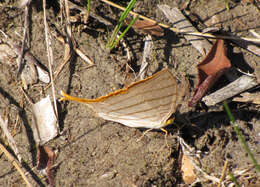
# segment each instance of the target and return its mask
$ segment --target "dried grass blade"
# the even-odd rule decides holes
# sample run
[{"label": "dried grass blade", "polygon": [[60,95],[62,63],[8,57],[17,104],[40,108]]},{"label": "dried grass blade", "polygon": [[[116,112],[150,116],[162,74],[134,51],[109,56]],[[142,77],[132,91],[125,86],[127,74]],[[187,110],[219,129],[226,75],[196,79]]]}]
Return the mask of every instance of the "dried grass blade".
[{"label": "dried grass blade", "polygon": [[49,31],[49,27],[47,23],[46,8],[46,0],[43,0],[43,8],[44,18],[45,34],[46,45],[48,57],[48,62],[50,74],[52,89],[52,93],[54,104],[54,108],[56,117],[58,118],[58,112],[56,100],[55,90],[54,81],[53,77],[52,64],[54,64],[53,50],[52,51],[50,36]]},{"label": "dried grass blade", "polygon": [[22,169],[17,161],[8,151],[3,145],[4,144],[0,143],[0,148],[5,154],[11,163],[13,164],[20,174],[28,187],[32,187],[32,185],[27,178]]},{"label": "dried grass blade", "polygon": [[[167,5],[158,5],[159,8],[164,14],[174,25],[176,27],[182,32],[187,32],[185,33],[192,32],[198,32],[196,28],[187,20],[178,8],[172,8]],[[206,40],[196,36],[185,35],[185,37],[192,45],[195,48],[204,56],[209,52],[211,48],[211,44]]]},{"label": "dried grass blade", "polygon": [[2,117],[0,115],[0,125],[3,130],[4,133],[7,138],[8,142],[16,155],[20,163],[22,163],[22,157],[19,151],[15,141],[8,129],[7,126],[7,121],[4,121]]}]

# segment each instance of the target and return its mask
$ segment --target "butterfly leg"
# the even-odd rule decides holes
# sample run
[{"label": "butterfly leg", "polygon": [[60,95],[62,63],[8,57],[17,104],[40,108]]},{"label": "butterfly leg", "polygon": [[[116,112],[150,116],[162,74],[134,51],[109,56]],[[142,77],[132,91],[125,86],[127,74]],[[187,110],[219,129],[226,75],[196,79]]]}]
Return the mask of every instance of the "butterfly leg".
[{"label": "butterfly leg", "polygon": [[165,139],[166,145],[169,149],[170,147],[168,143],[167,136],[168,138],[168,131],[163,128],[160,128],[160,130],[162,130],[165,134]]},{"label": "butterfly leg", "polygon": [[136,142],[139,142],[145,135],[146,134],[152,130],[154,129],[149,129],[145,131],[140,138],[138,138]]}]

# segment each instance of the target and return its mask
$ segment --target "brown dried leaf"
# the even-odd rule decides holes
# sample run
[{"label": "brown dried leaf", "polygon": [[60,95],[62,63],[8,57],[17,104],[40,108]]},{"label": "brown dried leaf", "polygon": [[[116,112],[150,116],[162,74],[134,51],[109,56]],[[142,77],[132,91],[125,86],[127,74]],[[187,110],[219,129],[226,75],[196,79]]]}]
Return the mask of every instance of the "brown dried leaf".
[{"label": "brown dried leaf", "polygon": [[213,46],[210,51],[202,62],[198,65],[199,79],[199,84],[198,84],[194,95],[192,99],[189,103],[189,106],[193,106],[202,99],[202,98],[206,93],[214,84],[223,73],[226,70],[231,67],[231,65],[230,61],[227,56],[226,48],[224,44],[224,40],[217,40],[215,44]]},{"label": "brown dried leaf", "polygon": [[196,181],[197,176],[196,175],[194,171],[195,171],[195,168],[190,158],[191,157],[189,157],[184,154],[183,155],[182,160],[182,164],[181,168],[182,174],[183,179],[186,184],[191,184]]},{"label": "brown dried leaf", "polygon": [[51,170],[53,165],[56,158],[56,154],[55,153],[52,149],[47,146],[40,146],[39,144],[38,149],[38,154],[37,169],[40,170],[46,169],[47,173],[47,176],[50,186],[53,187],[55,186],[54,177],[52,170]]},{"label": "brown dried leaf", "polygon": [[137,30],[147,34],[158,36],[163,36],[164,34],[164,30],[157,24],[150,21],[144,20],[136,20],[136,21],[132,27]]}]

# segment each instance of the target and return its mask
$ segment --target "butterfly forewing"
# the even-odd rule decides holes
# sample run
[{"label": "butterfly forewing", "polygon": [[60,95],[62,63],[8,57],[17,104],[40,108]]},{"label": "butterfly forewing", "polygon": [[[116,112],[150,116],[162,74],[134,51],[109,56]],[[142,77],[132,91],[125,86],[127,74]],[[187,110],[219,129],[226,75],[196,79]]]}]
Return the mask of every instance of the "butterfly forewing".
[{"label": "butterfly forewing", "polygon": [[92,106],[99,116],[107,120],[115,121],[131,127],[156,128],[160,128],[166,125],[167,120],[176,109],[177,88],[177,84],[175,79],[172,74],[169,70],[166,69],[148,78],[132,84],[128,88],[124,89],[117,94],[112,94],[102,101],[87,104],[92,105]]}]

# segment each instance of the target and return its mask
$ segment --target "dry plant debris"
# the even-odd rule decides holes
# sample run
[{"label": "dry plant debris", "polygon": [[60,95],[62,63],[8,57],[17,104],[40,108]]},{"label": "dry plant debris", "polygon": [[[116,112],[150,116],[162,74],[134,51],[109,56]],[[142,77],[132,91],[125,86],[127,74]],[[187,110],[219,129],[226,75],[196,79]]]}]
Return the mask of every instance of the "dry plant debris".
[{"label": "dry plant debris", "polygon": [[206,93],[214,84],[218,79],[227,69],[231,67],[231,65],[230,61],[227,56],[226,48],[224,44],[224,40],[217,40],[213,46],[212,47],[210,51],[202,62],[198,65],[199,81],[194,95],[192,99],[189,104],[189,106],[193,106],[197,104],[197,102],[201,100],[202,98]]},{"label": "dry plant debris", "polygon": [[44,145],[44,144],[52,139],[57,136],[58,133],[57,118],[54,112],[52,104],[48,95],[47,97],[42,99],[38,102],[34,104],[33,104],[32,108],[35,125],[33,128],[34,137],[36,141],[36,143],[40,145]]},{"label": "dry plant debris", "polygon": [[195,173],[195,168],[192,162],[190,157],[187,155],[183,154],[181,163],[182,163],[181,167],[182,175],[183,179],[186,184],[191,184],[195,182],[197,178],[196,174]]},{"label": "dry plant debris", "polygon": [[50,147],[46,146],[47,145],[41,146],[40,145],[37,147],[38,153],[38,158],[37,165],[37,169],[40,170],[46,171],[47,176],[48,180],[50,186],[53,187],[55,186],[54,175],[52,171],[53,168],[52,168],[56,159],[57,155],[58,152],[53,151]]},{"label": "dry plant debris", "polygon": [[13,150],[20,163],[22,163],[22,158],[21,154],[13,137],[9,131],[8,128],[8,120],[4,120],[0,115],[0,125],[4,133],[7,138],[9,144]]},{"label": "dry plant debris", "polygon": [[15,63],[14,59],[16,58],[16,54],[15,53],[9,45],[2,43],[4,44],[0,44],[0,60],[3,64],[4,63],[8,65],[11,65]]},{"label": "dry plant debris", "polygon": [[223,101],[243,92],[256,86],[259,84],[255,78],[251,76],[245,75],[244,75],[240,77],[226,86],[218,90],[211,94],[204,97],[203,97],[202,101],[208,106],[214,106],[214,105]]},{"label": "dry plant debris", "polygon": [[20,174],[28,187],[32,187],[32,184],[31,184],[26,176],[23,171],[22,168],[19,163],[16,159],[16,157],[15,159],[4,146],[1,142],[0,145],[1,152],[2,150],[7,157],[9,161],[13,164]]},{"label": "dry plant debris", "polygon": [[[164,35],[164,31],[159,25],[154,23],[150,21],[144,20],[136,20],[133,26],[132,27],[136,30],[144,33],[147,34],[158,36],[162,36]],[[128,21],[127,24],[129,24]]]},{"label": "dry plant debris", "polygon": [[[21,6],[24,10],[25,20],[24,24],[22,44],[16,46],[10,42],[6,42],[0,45],[0,61],[11,66],[15,63],[14,59],[19,58],[18,68],[24,66],[21,70],[21,77],[24,88],[30,89],[29,85],[37,83],[38,79],[48,84],[52,80],[53,97],[56,105],[54,81],[65,65],[72,60],[74,52],[92,66],[94,65],[93,61],[79,48],[77,43],[73,36],[70,21],[70,9],[75,9],[88,18],[86,9],[67,0],[60,1],[61,5],[62,19],[64,19],[64,30],[66,30],[66,37],[59,40],[64,43],[64,58],[62,63],[56,70],[53,77],[52,68],[55,62],[54,54],[50,44],[56,42],[51,39],[46,16],[50,10],[46,10],[45,0],[44,3],[44,20],[46,41],[51,79],[47,70],[39,65],[35,57],[26,49],[26,45],[30,43],[28,21],[28,11],[31,1],[29,0],[20,1]],[[145,44],[145,49],[143,53],[143,59],[139,74],[142,80],[145,76],[148,65],[153,63],[151,57],[152,45],[157,45],[152,42],[150,34],[157,36],[164,36],[164,30],[161,28],[166,28],[184,36],[203,56],[209,51],[211,46],[206,40],[201,38],[201,36],[213,38],[223,38],[237,41],[237,45],[244,47],[255,54],[259,56],[259,47],[253,43],[259,43],[259,39],[250,38],[243,38],[235,36],[207,34],[199,33],[193,25],[183,15],[181,11],[176,8],[171,8],[167,5],[160,5],[159,7],[176,28],[171,28],[168,26],[157,22],[141,15],[142,20],[138,20],[132,28],[140,30],[148,35]],[[55,106],[56,114],[54,111],[49,96],[40,100],[40,102],[33,104],[33,115],[35,122],[33,129],[34,136],[38,145],[38,158],[37,169],[44,169],[47,173],[47,175],[50,186],[55,186],[52,168],[57,155],[52,149],[44,144],[58,135],[57,120],[57,110]],[[199,77],[200,79],[194,97],[191,102],[191,105],[195,105],[206,93],[223,72],[231,66],[229,60],[226,56],[226,51],[223,40],[218,40],[214,45],[204,60],[198,65]],[[194,155],[190,154],[192,150],[183,154],[181,171],[183,172],[182,178],[186,184],[193,184],[199,177],[195,174],[194,170],[203,172],[198,165],[196,167],[193,162]],[[259,97],[259,92],[255,93],[244,93],[239,97],[234,98],[233,101],[244,102],[251,102],[255,104],[260,104]],[[242,89],[247,89],[258,84],[255,78],[250,77],[247,81],[237,83],[235,87],[240,88],[240,91],[235,93],[241,93],[241,86],[247,85]],[[207,175],[204,171],[204,179],[212,181],[213,183],[226,184],[231,180],[222,175],[222,179]],[[100,177],[105,180],[117,178],[121,173],[113,168]],[[112,25],[111,22],[90,11],[90,17],[94,18],[108,26]],[[127,52],[128,62],[131,58],[130,51],[125,41],[123,44]],[[18,166],[19,164],[11,155],[9,158],[18,170],[21,171]],[[252,42],[243,46],[238,40],[244,40],[247,39]],[[188,1],[184,6],[188,9],[193,1]],[[4,130],[7,137],[10,134],[5,126]],[[214,105],[221,100],[214,98]],[[8,154],[1,144],[1,148],[7,156]],[[85,24],[92,19],[83,19]],[[132,15],[139,16],[137,13],[131,12]],[[29,187],[31,186],[28,181],[24,179]],[[243,175],[247,178],[247,170]],[[13,144],[13,140],[9,140],[10,144]],[[7,125],[7,122],[2,120],[5,125]],[[16,154],[20,161],[19,153]],[[80,4],[79,0],[74,2]],[[257,38],[257,33],[253,34]],[[109,1],[103,0],[104,3]],[[110,17],[107,13],[106,17]],[[2,94],[2,86],[0,90]],[[120,91],[119,95],[123,95]],[[224,98],[225,100],[231,96]]]},{"label": "dry plant debris", "polygon": [[[45,83],[49,83],[50,82],[50,78],[48,73],[33,55],[30,51],[26,51],[24,55],[24,67],[20,68],[21,76],[22,81],[24,89],[28,89],[28,85],[31,85],[36,84],[38,79],[43,82]],[[1,62],[2,62],[10,66],[14,64],[14,60],[17,59],[21,49],[21,46],[18,45],[13,43],[13,42],[9,40],[7,41],[8,45],[4,43],[0,44],[0,53],[1,51],[0,58]]]},{"label": "dry plant debris", "polygon": [[146,74],[149,64],[152,60],[152,54],[153,44],[152,37],[149,35],[145,37],[145,43],[144,48],[142,61],[140,70],[138,75],[138,77],[139,75],[141,80],[145,78],[146,76]]},{"label": "dry plant debris", "polygon": [[[158,7],[170,21],[172,23],[180,30],[180,32],[188,33],[189,32],[197,32],[197,30],[182,13],[178,8],[172,8],[167,5],[158,5]],[[206,53],[207,54],[210,49],[211,45],[207,40],[197,36],[185,35],[185,38],[193,45],[194,49],[195,47],[204,57]]]},{"label": "dry plant debris", "polygon": [[260,94],[259,92],[255,93],[252,93],[246,92],[239,95],[242,97],[237,97],[233,98],[233,101],[239,102],[243,102],[256,104],[260,105]]}]

